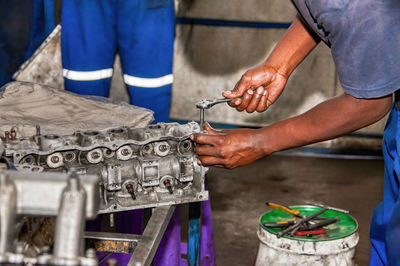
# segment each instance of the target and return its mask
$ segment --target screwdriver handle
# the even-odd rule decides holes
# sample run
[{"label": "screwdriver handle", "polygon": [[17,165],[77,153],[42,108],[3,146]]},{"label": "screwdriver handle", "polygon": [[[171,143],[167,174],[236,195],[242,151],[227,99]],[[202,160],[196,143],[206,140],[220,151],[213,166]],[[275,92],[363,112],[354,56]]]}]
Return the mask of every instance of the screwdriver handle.
[{"label": "screwdriver handle", "polygon": [[290,214],[294,216],[298,215],[300,214],[300,210],[297,210],[291,209],[288,207],[278,204],[270,202],[266,202],[266,205],[272,208],[276,209],[281,210]]}]

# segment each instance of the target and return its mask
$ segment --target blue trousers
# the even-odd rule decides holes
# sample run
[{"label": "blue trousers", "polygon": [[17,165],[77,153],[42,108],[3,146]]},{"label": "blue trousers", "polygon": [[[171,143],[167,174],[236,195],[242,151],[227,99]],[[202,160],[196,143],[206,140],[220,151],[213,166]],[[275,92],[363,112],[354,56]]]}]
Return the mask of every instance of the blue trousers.
[{"label": "blue trousers", "polygon": [[108,96],[115,53],[119,52],[124,75],[124,80],[129,90],[131,104],[154,110],[155,122],[168,122],[171,92],[174,30],[174,9],[173,0],[69,0],[62,2],[62,15],[61,19],[62,29],[61,41],[63,70],[66,90],[80,94],[104,96]]},{"label": "blue trousers", "polygon": [[385,162],[384,183],[384,194],[383,201],[378,205],[373,214],[370,231],[371,246],[370,261],[370,266],[385,265],[400,265],[400,212],[399,189],[400,165],[400,112],[394,105],[392,109],[385,128],[383,144],[383,150]]}]

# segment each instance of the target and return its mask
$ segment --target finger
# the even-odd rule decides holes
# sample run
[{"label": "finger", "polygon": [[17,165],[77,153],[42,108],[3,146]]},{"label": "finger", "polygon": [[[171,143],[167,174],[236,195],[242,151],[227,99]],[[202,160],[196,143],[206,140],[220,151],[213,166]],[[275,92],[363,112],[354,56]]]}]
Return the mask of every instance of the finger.
[{"label": "finger", "polygon": [[224,133],[225,130],[219,130],[215,129],[207,122],[205,123],[204,124],[204,129],[207,130],[208,133],[212,135],[216,135]]},{"label": "finger", "polygon": [[248,89],[244,95],[243,95],[241,104],[235,108],[239,111],[240,112],[241,112],[246,109],[250,102],[253,96],[254,92],[252,89]]},{"label": "finger", "polygon": [[200,134],[195,134],[195,136],[193,140],[197,143],[200,144],[206,145],[210,145],[214,146],[220,143],[223,136],[218,135]]},{"label": "finger", "polygon": [[263,93],[263,94],[256,109],[257,112],[262,112],[266,110],[267,108],[267,102],[269,94],[268,95],[268,90],[265,90]]},{"label": "finger", "polygon": [[204,125],[204,127],[207,131],[210,134],[215,135],[219,135],[224,134],[228,132],[228,130],[217,130],[211,127],[211,126],[207,121]]},{"label": "finger", "polygon": [[232,100],[233,101],[228,102],[228,105],[235,108],[235,107],[239,106],[242,102],[242,99],[240,98],[236,98]]},{"label": "finger", "polygon": [[210,134],[217,134],[217,131],[211,127],[211,125],[207,122],[205,122],[204,125],[204,129]]},{"label": "finger", "polygon": [[198,161],[200,161],[200,164],[204,166],[221,165],[223,165],[222,160],[223,159],[211,156],[200,156],[199,158],[198,156]]},{"label": "finger", "polygon": [[261,85],[260,87],[258,87],[253,96],[249,105],[247,106],[246,111],[249,113],[253,113],[256,109],[260,101],[265,90]]},{"label": "finger", "polygon": [[268,97],[267,102],[267,107],[266,105],[267,108],[271,106],[273,103]]},{"label": "finger", "polygon": [[196,153],[200,156],[208,156],[219,157],[220,152],[214,147],[206,145],[197,145],[196,148]]},{"label": "finger", "polygon": [[231,91],[227,91],[223,92],[223,96],[227,98],[236,98],[241,97],[250,86],[251,80],[251,78],[245,75],[243,75],[239,81],[240,82],[237,82],[233,90]]}]

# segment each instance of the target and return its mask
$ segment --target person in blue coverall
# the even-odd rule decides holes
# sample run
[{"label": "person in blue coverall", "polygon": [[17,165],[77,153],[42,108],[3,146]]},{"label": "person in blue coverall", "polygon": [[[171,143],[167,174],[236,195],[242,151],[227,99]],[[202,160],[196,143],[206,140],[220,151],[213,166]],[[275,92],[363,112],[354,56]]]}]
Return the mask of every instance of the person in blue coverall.
[{"label": "person in blue coverall", "polygon": [[[240,111],[255,112],[263,112],[278,99],[283,90],[290,75],[301,62],[322,39],[330,48],[344,93],[325,101],[303,114],[281,121],[260,129],[237,129],[225,131],[214,130],[207,124],[208,134],[198,134],[191,137],[197,142],[196,151],[199,156],[199,163],[205,165],[216,165],[231,168],[249,164],[276,151],[297,147],[337,137],[367,126],[381,119],[392,109],[384,132],[383,151],[385,159],[384,199],[374,211],[370,232],[371,244],[370,265],[400,265],[400,207],[399,194],[400,160],[400,74],[400,0],[291,0],[298,11],[298,17],[268,57],[265,62],[247,71],[241,78],[233,90],[222,93],[224,97],[235,98],[229,105]],[[393,105],[393,94],[397,95]]]},{"label": "person in blue coverall", "polygon": [[74,0],[70,0],[62,2],[62,34],[61,39],[63,72],[66,90],[80,94],[93,95],[108,97],[113,69],[114,58],[117,51],[120,55],[124,78],[129,90],[131,104],[151,109],[154,111],[155,122],[168,122],[171,93],[171,85],[173,81],[172,68],[174,29],[174,6],[172,0],[131,0],[127,1],[109,0],[88,0],[84,1]]},{"label": "person in blue coverall", "polygon": [[[130,94],[130,104],[151,109],[154,113],[155,122],[169,122],[169,113],[171,98],[171,85],[173,81],[172,68],[174,33],[175,21],[173,0],[66,0],[62,2],[61,19],[62,30],[61,39],[63,73],[66,91],[87,95],[108,96],[113,69],[114,55],[119,52],[125,82]],[[184,265],[181,259],[180,226],[179,211],[178,207],[165,233],[153,262],[154,265]],[[203,215],[202,220],[201,250],[200,255],[203,265],[215,265],[212,234],[210,203],[208,201],[202,204]],[[121,233],[142,233],[143,212],[139,210],[119,213],[116,218],[116,230]],[[111,257],[115,257],[120,265],[126,265],[131,256],[122,254],[115,254]],[[89,230],[100,230],[100,222],[89,223]]]}]

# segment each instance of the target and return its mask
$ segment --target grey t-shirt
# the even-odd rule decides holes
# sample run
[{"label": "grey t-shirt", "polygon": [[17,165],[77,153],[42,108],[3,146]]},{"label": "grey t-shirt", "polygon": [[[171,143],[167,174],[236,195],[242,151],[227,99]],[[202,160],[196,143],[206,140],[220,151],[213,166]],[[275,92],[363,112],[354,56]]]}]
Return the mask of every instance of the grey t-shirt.
[{"label": "grey t-shirt", "polygon": [[291,0],[303,19],[303,23],[307,23],[309,28],[315,32],[331,49],[332,54],[338,73],[341,84],[346,93],[358,98],[375,98],[384,96],[392,93],[400,88],[400,0]]}]

